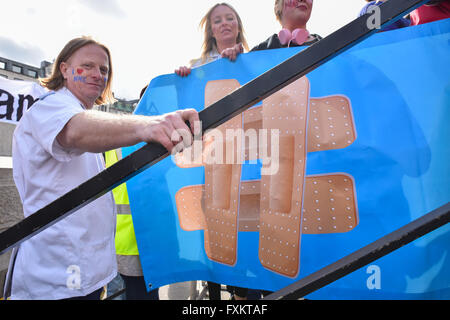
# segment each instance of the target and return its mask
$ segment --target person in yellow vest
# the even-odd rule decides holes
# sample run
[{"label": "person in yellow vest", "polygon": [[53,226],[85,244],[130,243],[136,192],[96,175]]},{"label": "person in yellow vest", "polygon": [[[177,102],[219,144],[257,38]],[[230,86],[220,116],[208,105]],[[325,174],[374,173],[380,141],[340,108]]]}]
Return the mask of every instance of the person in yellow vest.
[{"label": "person in yellow vest", "polygon": [[[113,194],[117,209],[117,219],[115,241],[118,271],[125,284],[125,292],[127,300],[159,300],[159,293],[157,288],[148,292],[147,291],[139,258],[139,254],[134,230],[127,189],[126,182],[113,189]],[[105,162],[107,168],[122,159],[121,149],[116,149],[105,152]]]}]

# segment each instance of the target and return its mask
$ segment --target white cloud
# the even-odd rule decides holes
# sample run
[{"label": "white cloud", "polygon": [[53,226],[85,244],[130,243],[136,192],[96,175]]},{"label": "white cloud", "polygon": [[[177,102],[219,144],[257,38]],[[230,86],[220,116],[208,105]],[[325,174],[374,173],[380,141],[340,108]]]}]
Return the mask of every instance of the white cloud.
[{"label": "white cloud", "polygon": [[16,40],[1,36],[0,37],[0,56],[27,64],[39,66],[41,61],[44,59],[45,55],[42,49],[37,45],[24,42],[17,42]]},{"label": "white cloud", "polygon": [[126,14],[122,9],[119,4],[117,0],[100,1],[84,0],[78,0],[78,2],[94,11],[96,14],[103,15],[111,15],[117,18],[126,18]]}]

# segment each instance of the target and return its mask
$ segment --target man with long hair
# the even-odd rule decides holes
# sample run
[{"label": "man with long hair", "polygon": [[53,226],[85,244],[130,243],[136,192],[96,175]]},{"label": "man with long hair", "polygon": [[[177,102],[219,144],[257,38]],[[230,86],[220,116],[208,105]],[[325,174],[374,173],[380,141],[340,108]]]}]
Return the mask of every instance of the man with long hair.
[{"label": "man with long hair", "polygon": [[[32,214],[99,173],[104,169],[104,161],[101,152],[142,142],[158,142],[171,152],[173,148],[192,143],[179,130],[199,132],[198,113],[192,109],[181,110],[160,116],[152,117],[132,115],[120,116],[92,110],[93,105],[115,101],[110,88],[113,74],[110,52],[107,47],[88,37],[79,37],[68,42],[56,59],[52,75],[41,83],[51,91],[42,97],[30,110],[25,113],[15,131],[13,142],[13,176],[22,201],[25,218]],[[114,201],[111,193],[107,193],[70,216],[65,218],[21,244],[14,252],[10,264],[7,287],[11,289],[11,299],[99,299],[102,288],[117,275],[116,257],[114,245],[115,215]],[[189,121],[192,131],[184,122]]]}]

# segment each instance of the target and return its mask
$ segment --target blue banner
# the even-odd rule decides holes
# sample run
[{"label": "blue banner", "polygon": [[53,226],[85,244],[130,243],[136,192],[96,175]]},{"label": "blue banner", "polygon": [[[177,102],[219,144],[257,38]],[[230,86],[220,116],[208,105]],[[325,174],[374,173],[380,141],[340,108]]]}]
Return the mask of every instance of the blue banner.
[{"label": "blue banner", "polygon": [[[305,96],[308,123],[304,122],[308,146],[305,156],[305,172],[301,177],[299,209],[291,208],[292,223],[287,227],[280,222],[278,227],[284,235],[289,233],[298,241],[282,243],[276,251],[273,243],[283,238],[271,239],[267,227],[272,218],[263,214],[264,179],[261,175],[261,161],[248,161],[241,166],[237,216],[231,232],[221,236],[231,239],[231,255],[216,255],[212,243],[211,225],[205,222],[184,221],[180,190],[195,190],[206,193],[205,180],[209,176],[205,166],[182,167],[169,157],[128,181],[127,185],[136,236],[146,282],[154,288],[173,283],[191,280],[205,280],[242,287],[276,291],[334,262],[450,201],[450,33],[450,19],[376,34],[308,74],[309,90]],[[309,295],[308,299],[450,299],[450,226],[447,225]],[[191,76],[182,78],[173,74],[160,76],[152,80],[135,113],[143,115],[156,115],[184,108],[204,109],[208,82],[234,78],[241,86],[304,48],[289,48],[241,54],[234,64],[225,58],[192,70]],[[327,213],[320,212],[315,203],[316,184],[334,183],[337,179],[343,183],[319,191],[337,194],[328,196]],[[246,230],[242,226],[245,212],[238,209],[254,200],[256,211],[256,225]],[[244,193],[244,187],[255,181],[261,193]],[[342,137],[338,141],[331,138],[321,143],[323,134]],[[142,145],[124,148],[124,155],[130,154]],[[334,132],[334,120],[339,117],[340,132]],[[252,110],[263,110],[260,102]],[[333,201],[340,202],[341,207],[334,206]],[[289,215],[280,214],[280,221]],[[197,208],[197,218],[203,211]],[[245,126],[245,118],[239,124]]]}]

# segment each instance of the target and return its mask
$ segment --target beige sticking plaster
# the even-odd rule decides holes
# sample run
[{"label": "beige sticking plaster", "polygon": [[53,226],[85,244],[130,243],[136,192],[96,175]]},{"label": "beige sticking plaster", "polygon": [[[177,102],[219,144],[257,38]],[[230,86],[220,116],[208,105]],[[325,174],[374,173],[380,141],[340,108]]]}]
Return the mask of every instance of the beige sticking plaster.
[{"label": "beige sticking plaster", "polygon": [[[222,147],[223,157],[216,158],[220,163],[213,164],[205,163],[205,180],[204,197],[205,227],[204,231],[205,247],[205,251],[208,257],[214,261],[233,266],[236,262],[237,252],[238,215],[239,197],[239,187],[241,175],[241,162],[240,157],[241,151],[239,147],[235,151],[229,146],[235,146],[237,142],[241,139],[239,134],[233,137],[233,141],[226,141],[226,129],[242,129],[242,116],[241,114],[221,125],[214,130],[221,132],[225,141],[209,142],[210,146],[214,146],[215,151]],[[205,105],[206,107],[216,102],[239,87],[241,85],[235,80],[220,80],[208,82],[205,89]],[[204,141],[211,141],[207,132]],[[235,153],[233,157],[227,158],[229,152]]]},{"label": "beige sticking plaster", "polygon": [[320,234],[343,233],[353,230],[359,222],[358,217],[357,205],[354,181],[352,177],[344,173],[337,173],[333,174],[308,176],[304,196],[306,200],[303,209],[302,220],[302,234]]},{"label": "beige sticking plaster", "polygon": [[[302,227],[302,234],[320,234],[343,233],[353,230],[359,223],[354,181],[352,177],[343,173],[336,173],[327,175],[307,176],[305,183],[305,195],[303,204]],[[203,185],[183,187],[176,195],[176,200],[181,228],[186,231],[204,230],[204,213],[202,207],[202,194],[204,189]],[[259,232],[260,196],[260,180],[241,181],[240,201],[238,223],[240,232]]]},{"label": "beige sticking plaster", "polygon": [[[353,115],[350,101],[346,96],[340,95],[318,98],[310,98],[310,103],[308,127],[307,144],[308,152],[312,152],[330,150],[345,148],[352,144],[356,138],[356,132],[353,119]],[[257,131],[262,128],[262,105],[245,111],[244,113],[244,132],[250,129]],[[259,155],[259,142],[253,146],[245,145],[245,160],[257,160]],[[267,149],[271,151],[271,139],[267,140]]]},{"label": "beige sticking plaster", "polygon": [[308,137],[308,152],[329,150],[345,148],[351,145],[356,140],[356,132],[353,120],[352,110],[350,101],[347,97],[338,95],[320,98],[312,98],[310,101],[310,113]]},{"label": "beige sticking plaster", "polygon": [[277,173],[270,175],[262,175],[260,187],[261,191],[260,196],[259,260],[265,268],[286,276],[293,277],[298,273],[299,268],[301,229],[301,213],[305,175],[307,116],[309,92],[309,82],[305,76],[280,90],[263,101],[262,128],[269,130],[279,130],[280,141],[279,146],[279,169]]},{"label": "beige sticking plaster", "polygon": [[[356,133],[350,100],[346,96],[340,95],[335,95],[331,96],[318,98],[311,98],[309,102],[310,107],[309,112],[309,117],[307,141],[308,152],[312,152],[330,150],[345,148],[352,144],[356,139]],[[262,106],[258,106],[250,109],[243,112],[244,133],[251,129],[258,133],[262,126]],[[180,153],[176,155],[176,165],[182,168],[187,168],[198,167],[201,160],[186,157],[184,153]],[[251,145],[246,142],[244,152],[245,160],[256,160],[259,156],[259,135],[257,135],[258,142]],[[271,139],[267,140],[267,150],[271,150]]]},{"label": "beige sticking plaster", "polygon": [[[237,242],[237,231],[259,231],[260,235],[259,254],[262,265],[274,272],[293,278],[299,272],[300,244],[301,234],[320,234],[352,231],[358,225],[358,216],[354,183],[351,176],[339,173],[305,177],[305,164],[307,152],[321,151],[348,147],[356,138],[350,101],[345,96],[334,96],[311,99],[309,114],[308,107],[309,83],[305,76],[263,101],[263,106],[250,109],[242,114],[244,121],[238,116],[217,128],[225,135],[226,128],[263,129],[280,129],[280,164],[278,173],[271,176],[263,176],[261,181],[240,181],[241,166],[237,164],[221,164],[205,165],[205,185],[184,187],[176,193],[176,200],[181,228],[186,231],[205,230],[205,251],[210,259],[225,264],[232,265],[236,262]],[[208,83],[205,93],[205,106],[210,105],[235,89],[240,85],[234,80],[220,80]],[[256,159],[265,155],[257,148],[249,149],[246,142],[245,159]],[[205,135],[202,162],[205,163],[205,156],[214,145],[210,136]],[[178,157],[177,165],[184,168],[199,166],[186,163]],[[226,156],[226,142],[223,142],[223,151]],[[310,117],[307,124],[307,113]]]}]

